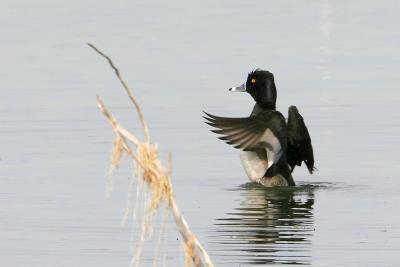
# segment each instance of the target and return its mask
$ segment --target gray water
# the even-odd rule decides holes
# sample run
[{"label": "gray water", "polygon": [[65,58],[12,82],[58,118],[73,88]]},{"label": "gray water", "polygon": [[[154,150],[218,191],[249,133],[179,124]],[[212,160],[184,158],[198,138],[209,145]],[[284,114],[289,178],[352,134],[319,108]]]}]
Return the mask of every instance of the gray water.
[{"label": "gray water", "polygon": [[[86,42],[93,42],[111,56],[135,91],[151,129],[153,141],[158,142],[163,159],[170,150],[173,155],[173,182],[177,200],[191,227],[209,252],[216,266],[247,266],[267,264],[281,266],[398,266],[400,258],[399,171],[398,157],[400,126],[398,111],[400,58],[399,1],[204,1],[198,2],[176,1],[22,1],[1,1],[0,87],[0,266],[128,266],[131,256],[131,227],[119,227],[125,205],[130,164],[127,160],[118,172],[112,199],[105,199],[105,184],[113,135],[109,126],[96,108],[95,95],[101,95],[114,113],[132,131],[139,132],[139,125],[132,107],[106,62],[86,46]],[[243,116],[250,113],[253,103],[249,95],[228,93],[227,88],[241,84],[249,71],[258,67],[274,72],[278,90],[277,108],[285,114],[289,105],[296,105],[304,117],[312,137],[318,171],[311,177],[303,168],[295,170],[294,177],[299,186],[293,189],[265,189],[248,183],[238,159],[238,152],[216,139],[201,117],[202,110],[223,116]],[[168,223],[167,266],[183,266],[181,242],[172,224]],[[149,243],[150,252],[144,255],[143,266],[151,266],[154,240]]]}]

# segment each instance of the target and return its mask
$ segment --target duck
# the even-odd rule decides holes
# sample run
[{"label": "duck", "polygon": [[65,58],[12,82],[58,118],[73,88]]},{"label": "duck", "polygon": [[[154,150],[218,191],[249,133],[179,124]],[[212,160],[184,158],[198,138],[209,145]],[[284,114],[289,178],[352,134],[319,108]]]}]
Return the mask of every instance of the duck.
[{"label": "duck", "polygon": [[252,111],[249,117],[234,118],[224,117],[213,115],[204,111],[203,119],[205,118],[207,124],[214,128],[211,131],[219,135],[218,138],[240,150],[240,160],[247,175],[251,182],[258,182],[266,187],[287,186],[296,186],[292,174],[296,166],[301,166],[303,161],[311,175],[315,171],[313,150],[311,138],[302,116],[296,106],[290,106],[288,110],[288,116],[287,121],[281,112],[276,110],[277,92],[273,74],[266,70],[256,69],[248,74],[246,82],[239,86],[228,88],[232,92],[247,92],[256,101]]}]

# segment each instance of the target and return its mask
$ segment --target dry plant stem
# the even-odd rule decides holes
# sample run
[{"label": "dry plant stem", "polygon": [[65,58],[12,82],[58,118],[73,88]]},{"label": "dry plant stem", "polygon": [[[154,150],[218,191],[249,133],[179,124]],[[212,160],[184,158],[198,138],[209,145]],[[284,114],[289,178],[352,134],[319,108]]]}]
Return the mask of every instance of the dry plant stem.
[{"label": "dry plant stem", "polygon": [[121,83],[125,90],[128,95],[128,96],[134,105],[138,114],[140,120],[145,134],[146,142],[150,142],[150,138],[149,131],[142,112],[140,107],[133,95],[130,89],[126,83],[123,79],[118,68],[116,67],[110,57],[105,54],[97,48],[97,47],[90,43],[88,43],[89,48],[90,47],[106,59],[111,67],[115,72],[116,75],[118,79]]},{"label": "dry plant stem", "polygon": [[[188,250],[192,251],[190,255],[195,266],[207,266],[211,267],[214,266],[209,256],[205,250],[197,239],[191,231],[186,221],[182,215],[175,200],[172,193],[171,193],[169,198],[167,202],[171,209],[174,217],[175,222],[179,231],[183,238]],[[157,173],[150,169],[146,168],[146,167],[128,145],[126,140],[128,140],[135,144],[140,144],[140,141],[135,137],[132,134],[119,124],[115,117],[110,113],[103,102],[99,96],[98,99],[98,106],[100,110],[108,120],[112,127],[114,132],[122,137],[122,144],[124,151],[132,157],[142,169],[147,171],[152,174],[157,175]]]},{"label": "dry plant stem", "polygon": [[[140,142],[136,137],[123,127],[119,124],[115,117],[110,113],[101,98],[99,96],[97,97],[98,103],[98,107],[100,110],[110,123],[112,127],[115,134],[120,135],[122,139],[122,146],[125,152],[129,155],[139,164],[142,169],[146,169],[142,162],[139,160],[137,156],[129,146],[127,142],[126,143],[126,139],[138,146]],[[151,171],[153,170],[148,170]]]},{"label": "dry plant stem", "polygon": [[[113,130],[117,137],[119,149],[121,149],[134,159],[137,164],[138,176],[148,187],[152,195],[149,205],[149,209],[142,222],[141,243],[144,241],[152,217],[159,207],[160,202],[165,202],[171,210],[178,230],[182,236],[185,244],[185,251],[186,255],[195,266],[203,266],[212,267],[214,266],[209,256],[195,236],[191,231],[186,221],[180,211],[173,195],[171,180],[171,157],[169,157],[169,165],[167,171],[162,165],[158,158],[157,146],[149,143],[150,138],[147,126],[145,122],[140,108],[129,88],[120,75],[119,71],[114,65],[111,59],[91,44],[87,44],[99,54],[107,59],[110,65],[114,70],[117,77],[125,89],[137,111],[146,137],[146,142],[142,142],[131,133],[119,124],[115,117],[109,112],[101,98],[97,97],[98,103],[98,107],[111,125]],[[140,258],[140,251],[137,251],[131,263],[137,265]],[[130,142],[136,145],[136,151],[132,150],[129,145]],[[139,250],[143,248],[141,244]]]},{"label": "dry plant stem", "polygon": [[172,210],[173,214],[178,230],[182,236],[184,240],[186,252],[187,255],[192,257],[192,261],[196,267],[201,267],[205,266],[212,267],[214,266],[211,259],[206,251],[195,236],[191,231],[186,221],[180,211],[176,203],[174,198],[172,197],[170,201],[170,206]]},{"label": "dry plant stem", "polygon": [[127,139],[136,145],[139,145],[140,141],[133,135],[127,130],[118,123],[116,119],[108,110],[100,96],[97,96],[98,107],[103,114],[107,119],[112,126],[115,133],[119,133]]}]

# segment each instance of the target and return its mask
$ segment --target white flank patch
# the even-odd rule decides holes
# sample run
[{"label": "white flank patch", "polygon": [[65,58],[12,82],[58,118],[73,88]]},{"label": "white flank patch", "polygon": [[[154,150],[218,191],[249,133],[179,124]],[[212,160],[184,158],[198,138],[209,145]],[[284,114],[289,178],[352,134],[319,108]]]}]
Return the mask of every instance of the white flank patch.
[{"label": "white flank patch", "polygon": [[262,142],[271,147],[266,148],[267,156],[263,156],[258,153],[250,151],[240,151],[240,157],[241,161],[247,175],[251,181],[255,182],[259,182],[266,172],[272,165],[278,161],[282,154],[282,150],[281,145],[279,141],[276,136],[272,133],[270,129],[267,129],[264,133],[260,140]]},{"label": "white flank patch", "polygon": [[280,143],[278,139],[272,132],[269,128],[264,133],[260,140],[270,146],[266,148],[268,160],[269,161],[268,168],[270,167],[279,160],[282,154],[282,148]]},{"label": "white flank patch", "polygon": [[246,151],[242,151],[241,150],[240,155],[241,162],[249,179],[254,182],[259,182],[266,172],[268,168],[268,162],[267,158],[260,158],[260,157],[256,152]]}]

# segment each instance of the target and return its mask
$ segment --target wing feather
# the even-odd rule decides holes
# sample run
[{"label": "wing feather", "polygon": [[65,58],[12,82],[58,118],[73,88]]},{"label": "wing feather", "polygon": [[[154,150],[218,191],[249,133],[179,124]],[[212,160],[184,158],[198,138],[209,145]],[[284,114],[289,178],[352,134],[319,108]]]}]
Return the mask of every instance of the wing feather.
[{"label": "wing feather", "polygon": [[290,106],[289,110],[287,126],[288,132],[288,138],[287,157],[288,163],[291,167],[292,171],[296,165],[300,167],[303,161],[304,161],[307,167],[308,171],[312,174],[315,169],[314,164],[314,160],[313,149],[310,136],[307,128],[302,117],[295,106]]},{"label": "wing feather", "polygon": [[[246,151],[254,151],[269,144],[270,140],[264,140],[266,136],[264,133],[269,129],[273,132],[278,131],[286,131],[286,125],[283,117],[278,111],[266,111],[262,113],[243,118],[230,118],[217,116],[204,112],[206,121],[207,124],[215,128],[212,131],[222,136],[218,138],[233,146],[236,148]],[[282,124],[284,125],[284,129],[282,129]],[[287,143],[285,139],[283,143]]]}]

